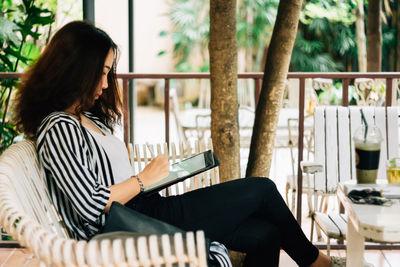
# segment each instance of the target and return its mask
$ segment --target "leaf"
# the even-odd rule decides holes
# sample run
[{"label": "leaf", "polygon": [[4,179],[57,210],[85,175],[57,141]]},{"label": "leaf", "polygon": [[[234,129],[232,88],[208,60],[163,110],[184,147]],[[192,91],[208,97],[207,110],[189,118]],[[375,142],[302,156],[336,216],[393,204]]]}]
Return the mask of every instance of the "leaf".
[{"label": "leaf", "polygon": [[14,78],[5,78],[7,79],[2,79],[0,80],[0,84],[4,87],[6,87],[1,89],[3,90],[9,90],[9,88],[14,87],[17,83],[18,79]]},{"label": "leaf", "polygon": [[4,0],[0,1],[0,10],[4,9],[8,9],[11,5],[12,7],[12,0]]},{"label": "leaf", "polygon": [[47,9],[42,9],[35,6],[34,6],[30,9],[29,24],[34,25],[45,25],[53,23],[54,19],[53,20],[53,15],[51,11]]},{"label": "leaf", "polygon": [[163,30],[164,31],[160,31],[159,34],[160,37],[164,37],[168,35],[168,32]]},{"label": "leaf", "polygon": [[27,59],[30,61],[34,60],[40,56],[40,51],[38,47],[34,44],[29,42],[25,42],[22,49],[22,55]]},{"label": "leaf", "polygon": [[10,41],[14,43],[15,45],[19,45],[20,41],[20,40],[15,32],[15,31],[19,30],[19,28],[15,23],[3,18],[4,17],[0,17],[0,41]]},{"label": "leaf", "polygon": [[167,53],[166,52],[165,50],[161,50],[163,51],[159,51],[157,54],[157,56],[161,56]]},{"label": "leaf", "polygon": [[[7,54],[12,56],[16,58],[19,58],[19,60],[25,63],[26,63],[30,60],[28,58],[24,57],[25,56],[19,54],[19,51],[16,51],[9,47],[8,47],[4,49],[4,51],[6,54],[7,56]],[[14,69],[13,69],[9,71],[14,71]]]},{"label": "leaf", "polygon": [[7,71],[5,72],[11,71],[13,70],[13,66],[14,66],[13,62],[8,58],[7,54],[0,54],[0,62],[2,62],[1,66],[2,70],[3,71]]}]

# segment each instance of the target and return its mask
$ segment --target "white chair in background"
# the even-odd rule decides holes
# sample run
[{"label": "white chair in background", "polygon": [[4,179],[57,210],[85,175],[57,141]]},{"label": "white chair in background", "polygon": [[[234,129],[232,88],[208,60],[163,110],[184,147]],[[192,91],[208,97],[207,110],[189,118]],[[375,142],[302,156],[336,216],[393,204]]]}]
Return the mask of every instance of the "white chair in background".
[{"label": "white chair in background", "polygon": [[376,125],[380,130],[384,139],[381,145],[379,169],[378,170],[378,179],[386,179],[386,169],[385,165],[387,160],[399,155],[399,140],[398,131],[400,109],[396,107],[362,107],[358,106],[350,107],[344,107],[331,106],[327,107],[317,107],[314,112],[315,144],[315,153],[314,162],[301,162],[303,172],[309,175],[314,174],[314,198],[312,218],[311,241],[312,239],[314,221],[327,237],[328,254],[330,246],[330,239],[344,240],[346,238],[347,222],[347,216],[338,212],[330,213],[321,212],[322,202],[318,203],[319,196],[323,196],[326,201],[326,196],[336,196],[337,183],[356,179],[355,158],[353,137],[356,130],[362,124],[360,109],[362,109],[367,121],[369,125]]},{"label": "white chair in background", "polygon": [[207,261],[204,232],[200,231],[193,233],[187,233],[185,240],[180,233],[176,233],[172,240],[167,234],[160,237],[155,235],[132,238],[111,240],[105,239],[99,242],[95,240],[89,241],[77,241],[70,238],[50,199],[45,182],[44,172],[38,161],[35,144],[30,141],[22,141],[8,148],[0,157],[0,225],[11,237],[34,253],[40,262],[40,266],[159,266],[170,266],[174,264],[181,266],[188,264],[192,266],[207,266]]},{"label": "white chair in background", "polygon": [[[176,90],[173,87],[170,91],[170,99],[171,107],[178,131],[178,136],[181,141],[187,142],[193,140],[205,140],[211,137],[211,120],[210,97],[210,92],[209,88],[202,90],[201,89],[198,107],[194,107],[188,108],[181,112],[180,113],[178,98]],[[241,143],[241,147],[248,148],[249,146],[255,116],[254,111],[254,106],[248,106],[250,105],[254,105],[254,93],[252,93],[248,90],[242,89],[244,90],[238,90],[239,106],[238,114],[239,118],[239,131]]]},{"label": "white chair in background", "polygon": [[[291,171],[286,177],[286,202],[293,213],[295,212],[297,184],[298,131],[299,119],[298,115],[299,97],[300,88],[299,79],[288,79],[286,83],[287,97],[285,106],[281,110],[280,117],[278,123],[278,129],[276,135],[276,141],[275,148],[289,148],[290,155]],[[318,97],[315,90],[328,90],[332,85],[332,80],[315,78],[316,79],[305,79],[305,110],[304,121],[303,158],[310,160],[314,157],[314,144],[313,111],[318,104]],[[311,209],[311,194],[309,193],[312,186],[312,180],[308,180],[304,174],[303,179],[303,186],[302,193],[307,194],[307,202],[310,211]]]},{"label": "white chair in background", "polygon": [[[288,143],[286,147],[288,147],[290,151],[291,174],[287,176],[286,185],[286,202],[290,208],[293,214],[295,211],[296,199],[297,195],[296,194],[298,186],[297,183],[297,176],[298,136],[298,125],[299,121],[298,118],[287,118],[288,139]],[[314,154],[314,138],[313,119],[313,115],[306,115],[304,119],[304,126],[303,153],[303,158],[309,160],[313,158]],[[313,186],[313,181],[309,179],[306,175],[303,175],[303,182],[302,193],[307,195],[307,202],[310,213],[311,211],[311,201],[312,195],[310,190]],[[291,196],[291,200],[289,200],[289,196]]]}]

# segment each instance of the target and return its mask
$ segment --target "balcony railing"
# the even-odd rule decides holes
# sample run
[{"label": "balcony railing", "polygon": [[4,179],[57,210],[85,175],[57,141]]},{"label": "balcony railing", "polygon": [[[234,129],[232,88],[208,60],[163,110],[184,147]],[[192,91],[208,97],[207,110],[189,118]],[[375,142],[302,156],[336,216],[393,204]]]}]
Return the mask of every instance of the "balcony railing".
[{"label": "balcony railing", "polygon": [[[392,106],[397,92],[397,88],[393,88],[392,84],[394,79],[400,79],[400,73],[392,72],[370,73],[349,73],[351,72],[331,73],[324,72],[318,73],[315,72],[311,73],[292,72],[287,75],[287,79],[298,79],[299,83],[299,105],[298,152],[298,204],[301,208],[302,174],[300,167],[300,163],[303,159],[304,116],[305,96],[305,80],[311,78],[322,78],[340,80],[342,81],[342,106],[348,106],[349,85],[351,81],[357,78],[386,79],[385,106]],[[165,139],[168,143],[170,138],[169,134],[170,124],[169,126],[170,105],[169,92],[171,79],[210,79],[210,73],[161,73],[149,74],[129,73],[117,74],[118,79],[122,80],[123,98],[123,119],[124,142],[133,142],[130,132],[130,125],[134,125],[134,120],[133,115],[129,106],[129,96],[135,92],[135,88],[128,85],[131,81],[139,79],[157,79],[164,80],[164,102],[165,124]],[[264,73],[238,73],[238,79],[250,79],[254,80],[255,88],[255,103],[257,103],[261,89],[261,84]],[[19,73],[0,73],[0,79],[9,78],[18,78],[22,75]],[[301,209],[297,209],[297,219],[301,221]]]}]

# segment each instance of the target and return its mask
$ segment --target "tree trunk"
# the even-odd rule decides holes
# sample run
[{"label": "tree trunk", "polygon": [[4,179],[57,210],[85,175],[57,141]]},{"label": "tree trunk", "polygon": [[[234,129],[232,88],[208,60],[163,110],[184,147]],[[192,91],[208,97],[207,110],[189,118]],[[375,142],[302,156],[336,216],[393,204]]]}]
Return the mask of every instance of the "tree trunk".
[{"label": "tree trunk", "polygon": [[210,0],[210,38],[209,47],[210,61],[211,83],[211,134],[213,142],[214,150],[221,163],[220,169],[220,177],[221,181],[231,180],[240,177],[239,137],[238,126],[238,108],[237,85],[237,48],[236,25],[236,0]]},{"label": "tree trunk", "polygon": [[381,72],[382,56],[382,25],[381,20],[382,4],[382,0],[369,0],[368,3],[367,26],[367,72]]},{"label": "tree trunk", "polygon": [[288,71],[292,52],[298,27],[300,13],[302,4],[302,0],[288,0],[284,1],[280,1],[276,20],[268,52],[260,97],[256,111],[255,121],[251,143],[249,158],[246,173],[247,177],[254,176],[258,176],[262,177],[269,176],[270,166],[274,145],[275,134],[284,91],[284,86]]},{"label": "tree trunk", "polygon": [[364,0],[358,0],[356,12],[356,30],[358,54],[358,68],[359,72],[366,72],[367,70],[367,61],[366,40],[365,34],[364,15]]}]

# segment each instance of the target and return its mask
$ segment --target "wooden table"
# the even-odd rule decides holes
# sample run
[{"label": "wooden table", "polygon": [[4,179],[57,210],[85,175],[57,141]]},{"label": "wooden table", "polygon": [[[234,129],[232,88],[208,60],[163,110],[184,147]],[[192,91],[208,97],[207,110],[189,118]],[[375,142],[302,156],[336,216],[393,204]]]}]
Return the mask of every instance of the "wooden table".
[{"label": "wooden table", "polygon": [[394,186],[396,190],[400,189],[399,186],[393,185],[384,185],[380,184],[366,185],[358,185],[353,181],[349,182],[339,183],[337,193],[339,200],[343,205],[348,216],[347,231],[346,240],[347,238],[347,266],[356,267],[364,267],[364,257],[365,241],[371,241],[385,243],[400,243],[400,204],[399,199],[393,199],[393,203],[390,207],[373,205],[353,204],[346,194],[353,189],[361,190],[367,188],[373,188],[376,190],[388,190]]}]

